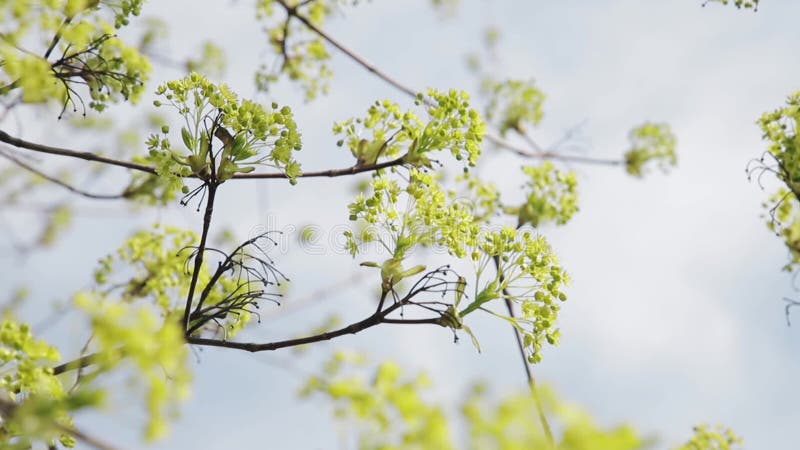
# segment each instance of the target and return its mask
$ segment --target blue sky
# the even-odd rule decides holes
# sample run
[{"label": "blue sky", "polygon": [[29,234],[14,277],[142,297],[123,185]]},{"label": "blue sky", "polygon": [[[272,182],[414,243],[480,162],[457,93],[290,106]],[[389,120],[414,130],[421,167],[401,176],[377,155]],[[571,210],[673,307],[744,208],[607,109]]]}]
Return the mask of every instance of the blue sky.
[{"label": "blue sky", "polygon": [[[800,371],[797,330],[786,326],[782,297],[797,297],[789,275],[779,271],[788,257],[780,241],[766,230],[761,203],[768,195],[746,179],[744,166],[765,149],[755,121],[762,112],[780,106],[787,94],[797,89],[800,2],[766,0],[757,14],[713,5],[701,9],[699,1],[464,1],[456,17],[441,22],[423,0],[397,2],[375,1],[350,9],[327,27],[333,34],[393,76],[414,87],[458,87],[474,91],[476,83],[463,66],[463,54],[479,48],[482,29],[490,24],[503,30],[496,65],[497,74],[535,79],[546,93],[545,120],[532,134],[540,143],[549,144],[580,123],[580,154],[616,159],[625,150],[627,130],[646,120],[667,121],[678,135],[679,166],[671,174],[632,180],[618,168],[574,166],[580,175],[581,211],[567,227],[544,231],[574,279],[562,312],[562,345],[548,351],[535,372],[538,379],[555,387],[564,398],[586,406],[602,424],[632,421],[642,432],[659,434],[663,448],[680,442],[697,422],[723,423],[737,430],[751,449],[796,449],[799,395],[793,385]],[[377,359],[388,357],[429,373],[436,384],[432,397],[455,406],[472,380],[489,379],[500,394],[525,387],[510,332],[499,321],[479,320],[473,327],[485,351],[478,355],[466,341],[454,346],[449,331],[431,328],[377,328],[323,345],[301,358],[288,351],[257,355],[208,349],[196,353],[194,393],[170,436],[154,448],[236,448],[260,445],[283,449],[332,448],[339,435],[325,402],[297,401],[294,392],[302,378],[337,346],[366,350]],[[158,221],[198,228],[201,215],[175,206],[123,215],[121,207],[79,217],[74,231],[51,253],[34,255],[23,266],[1,258],[3,284],[19,279],[48,280],[33,287],[37,299],[65,301],[64,294],[87,286],[94,262],[138,226]],[[347,221],[346,203],[351,196],[352,180],[303,180],[296,188],[282,182],[246,182],[223,191],[217,218],[243,236],[259,227],[287,227],[315,223],[331,234]],[[191,1],[149,3],[144,15],[166,14],[172,24],[167,54],[189,55],[203,38],[217,40],[226,50],[230,65],[225,79],[244,96],[254,95],[252,72],[268,54],[248,1],[198,6]],[[334,51],[332,93],[308,105],[294,86],[282,83],[265,99],[293,105],[305,139],[301,159],[306,169],[348,166],[349,154],[334,146],[331,122],[359,114],[376,98],[408,100]],[[301,332],[333,310],[352,320],[364,315],[371,303],[371,277],[357,285],[331,293],[318,305],[266,321],[246,335],[251,339],[273,339]],[[296,281],[287,302],[349,276],[359,262],[333,251],[311,256],[301,250],[280,255],[279,264]],[[482,175],[495,181],[513,198],[523,180],[514,174],[523,161],[501,151],[488,150]],[[112,408],[106,417],[83,417],[87,430],[107,430],[126,442],[133,436],[129,421],[141,420],[141,413]],[[67,348],[79,344],[80,321],[64,320],[48,332]],[[161,80],[179,75],[167,69],[156,73]],[[37,131],[28,126],[25,137],[37,137]]]}]

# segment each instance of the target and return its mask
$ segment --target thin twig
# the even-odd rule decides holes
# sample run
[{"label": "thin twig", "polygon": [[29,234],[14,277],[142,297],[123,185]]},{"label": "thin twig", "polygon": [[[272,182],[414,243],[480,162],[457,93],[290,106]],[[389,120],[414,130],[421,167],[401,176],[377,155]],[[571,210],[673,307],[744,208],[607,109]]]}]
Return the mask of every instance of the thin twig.
[{"label": "thin twig", "polygon": [[4,96],[12,90],[16,89],[19,85],[19,79],[17,79],[5,85],[1,86],[0,87],[0,95]]},{"label": "thin twig", "polygon": [[98,450],[113,450],[117,448],[94,437],[89,435],[77,428],[73,427],[68,427],[57,423],[56,426],[64,432],[73,436],[77,439],[94,448]]},{"label": "thin twig", "polygon": [[[555,448],[555,444],[552,432],[542,403],[538,393],[530,364],[525,353],[523,341],[519,331],[516,327],[512,327],[524,368],[529,387],[536,406],[540,422],[551,450]],[[513,304],[510,299],[510,294],[507,288],[503,288],[502,293],[509,317],[514,318],[515,314]],[[498,256],[493,258],[497,271],[500,271],[500,262]],[[504,276],[502,273],[499,274],[501,285],[504,281]]]},{"label": "thin twig", "polygon": [[[365,172],[369,172],[391,167],[403,165],[405,162],[404,157],[400,157],[393,160],[372,164],[362,164],[340,169],[334,169],[309,172],[305,172],[298,176],[304,178],[327,177],[335,177],[353,175]],[[274,179],[279,178],[283,179],[290,178],[284,173],[257,173],[241,174],[233,175],[232,179]]]},{"label": "thin twig", "polygon": [[291,6],[284,0],[276,0],[286,11],[288,15],[297,19],[312,31],[370,72],[374,74],[397,89],[412,97],[416,97],[418,91],[404,85],[387,74],[345,46],[326,32],[321,29],[312,23],[305,17],[299,14],[296,7]]},{"label": "thin twig", "polygon": [[262,314],[262,319],[273,318],[281,318],[298,311],[309,306],[315,306],[319,304],[321,300],[332,298],[331,293],[338,293],[354,285],[359,281],[367,276],[366,271],[357,271],[350,277],[340,280],[318,289],[298,299],[283,302],[280,308],[276,308]]},{"label": "thin twig", "polygon": [[73,370],[78,370],[87,367],[96,363],[98,359],[99,353],[92,353],[94,354],[85,355],[73,360],[54,367],[53,372],[54,375],[58,375]]},{"label": "thin twig", "polygon": [[783,299],[786,303],[785,310],[785,314],[787,325],[787,326],[791,326],[791,322],[790,313],[791,308],[794,307],[800,306],[800,302],[797,301],[789,298],[784,297]]},{"label": "thin twig", "polygon": [[64,20],[55,34],[44,54],[43,59],[47,60],[58,43],[61,37],[61,32],[63,28],[67,25],[71,23],[73,17],[68,15]]},{"label": "thin twig", "polygon": [[550,159],[568,162],[616,166],[624,164],[624,161],[619,159],[608,159],[587,157],[576,155],[566,155],[551,151],[545,150],[537,143],[528,134],[521,130],[515,130],[528,144],[532,150],[516,145],[509,141],[498,138],[490,138],[495,144],[505,148],[520,156],[528,158]]},{"label": "thin twig", "polygon": [[[78,388],[82,379],[84,375],[84,371],[82,370],[86,367],[79,367],[76,374],[74,383],[72,387],[69,391],[71,393]],[[81,349],[79,354],[84,357],[88,351],[92,341],[94,337],[94,333],[92,333],[84,345]]]},{"label": "thin twig", "polygon": [[290,5],[284,0],[276,0],[286,11],[289,16],[295,18],[306,26],[310,30],[336,48],[356,63],[396,89],[411,97],[416,98],[420,91],[413,89],[397,80],[346,46],[331,35],[314,24],[304,16],[299,14],[296,7]]}]

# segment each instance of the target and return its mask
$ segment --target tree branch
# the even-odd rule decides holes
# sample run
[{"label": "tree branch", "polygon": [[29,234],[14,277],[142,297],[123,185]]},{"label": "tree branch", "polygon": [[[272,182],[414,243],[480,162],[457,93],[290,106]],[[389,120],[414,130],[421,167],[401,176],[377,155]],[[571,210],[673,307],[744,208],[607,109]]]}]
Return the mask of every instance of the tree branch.
[{"label": "tree branch", "polygon": [[[392,319],[387,317],[391,314],[402,307],[416,304],[409,300],[424,291],[424,286],[408,293],[403,299],[399,299],[390,306],[384,309],[379,309],[366,318],[339,329],[304,337],[266,343],[257,343],[235,342],[217,339],[195,337],[188,334],[185,336],[187,344],[236,349],[252,352],[270,351],[329,340],[348,334],[354,334],[382,323],[389,324],[431,324],[443,326],[439,318],[415,319]],[[53,368],[53,373],[57,375],[97,363],[98,354],[94,353],[60,365]]]},{"label": "tree branch", "polygon": [[365,319],[336,330],[306,337],[268,343],[245,343],[194,337],[186,338],[189,344],[237,349],[251,352],[270,351],[282,348],[296,346],[328,340],[348,334],[354,334],[381,323],[383,318],[380,315],[374,314]]},{"label": "tree branch", "polygon": [[206,183],[209,192],[204,215],[201,239],[196,253],[194,267],[186,301],[182,323],[182,328],[186,334],[187,338],[189,333],[189,321],[194,293],[196,288],[200,271],[203,261],[208,233],[210,228],[216,192],[218,186],[214,180]]},{"label": "tree branch", "polygon": [[[425,323],[438,324],[437,319],[409,320],[386,319],[388,315],[407,303],[402,301],[396,303],[382,311],[376,312],[365,319],[336,330],[305,337],[267,343],[250,343],[236,342],[214,339],[195,337],[190,336],[186,338],[188,344],[236,349],[252,352],[269,351],[323,341],[349,334],[355,334],[366,329],[382,323],[400,324],[407,323]],[[98,354],[94,353],[76,359],[53,368],[53,373],[57,375],[88,366],[97,363]]]},{"label": "tree branch", "polygon": [[390,319],[386,318],[382,320],[382,323],[391,324],[433,324],[440,325],[441,318],[414,319]]},{"label": "tree branch", "polygon": [[146,165],[132,162],[118,160],[100,156],[90,152],[84,152],[44,145],[31,142],[11,136],[0,129],[0,141],[16,147],[43,153],[65,156],[117,166],[140,171],[152,174],[156,174],[155,169]]},{"label": "tree branch", "polygon": [[121,199],[125,198],[125,194],[96,194],[85,191],[75,187],[54,177],[48,175],[44,173],[13,155],[0,149],[0,155],[22,168],[73,193],[92,199],[101,199],[105,200],[116,199]]},{"label": "tree branch", "polygon": [[[90,152],[85,152],[39,144],[14,137],[0,130],[0,141],[16,147],[33,151],[81,159],[130,169],[156,175],[156,169],[143,164],[103,157]],[[404,159],[401,157],[396,159],[374,164],[355,165],[347,168],[307,172],[297,176],[302,178],[347,176],[365,172],[373,171],[404,164]],[[234,175],[231,179],[285,179],[290,178],[284,173],[240,173]],[[197,175],[191,175],[186,178],[197,178]]]},{"label": "tree branch", "polygon": [[252,352],[271,351],[283,348],[302,345],[329,340],[349,334],[354,334],[382,323],[438,323],[432,320],[423,322],[413,321],[400,321],[386,318],[390,313],[407,304],[406,300],[395,303],[382,311],[376,312],[364,319],[339,329],[305,337],[267,343],[247,343],[195,337],[188,337],[187,342],[194,345],[209,346],[236,349]]}]

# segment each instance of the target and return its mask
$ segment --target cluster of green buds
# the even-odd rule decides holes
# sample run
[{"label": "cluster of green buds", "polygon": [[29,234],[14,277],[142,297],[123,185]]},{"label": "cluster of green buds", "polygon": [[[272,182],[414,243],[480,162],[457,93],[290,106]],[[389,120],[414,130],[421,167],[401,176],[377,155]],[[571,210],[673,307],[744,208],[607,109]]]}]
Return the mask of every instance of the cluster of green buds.
[{"label": "cluster of green buds", "polygon": [[71,424],[70,411],[86,405],[77,403],[78,397],[72,398],[54,372],[52,367],[60,358],[58,350],[47,342],[34,338],[30,325],[16,321],[10,317],[4,317],[0,323],[0,392],[3,396],[3,401],[15,400],[15,411],[11,415],[4,409],[3,420],[0,424],[0,438],[5,442],[32,445],[32,441],[45,435],[51,439],[51,444],[58,440],[67,447],[74,447],[75,440],[54,425],[58,423]]},{"label": "cluster of green buds", "polygon": [[631,146],[624,156],[626,170],[630,175],[641,177],[646,173],[645,166],[652,161],[663,171],[667,171],[669,167],[674,167],[677,163],[677,158],[675,150],[676,144],[676,138],[668,124],[647,122],[632,129],[629,134]]},{"label": "cluster of green buds", "polygon": [[[784,186],[775,192],[764,205],[769,211],[768,227],[774,232],[782,236],[791,256],[790,261],[784,268],[789,271],[800,262],[800,215],[797,210],[800,205],[800,137],[800,90],[790,95],[786,101],[786,105],[776,110],[765,113],[758,121],[763,133],[763,137],[768,143],[767,151],[763,157],[752,162],[748,169],[749,176],[755,176],[760,180],[763,173],[773,173]],[[773,161],[766,161],[770,157]]]},{"label": "cluster of green buds", "polygon": [[538,165],[523,166],[522,170],[528,177],[526,187],[530,190],[525,201],[519,208],[507,208],[506,212],[516,213],[518,217],[518,226],[529,224],[534,227],[538,227],[542,224],[549,222],[554,222],[559,225],[565,224],[578,210],[577,177],[574,171],[565,171],[557,169],[551,162],[546,161]]},{"label": "cluster of green buds", "polygon": [[[362,193],[349,205],[351,221],[362,220],[374,230],[360,233],[346,232],[347,248],[354,255],[358,252],[361,246],[370,242],[378,242],[392,253],[392,257],[402,259],[416,246],[439,246],[446,249],[452,256],[461,257],[467,256],[468,249],[477,245],[478,224],[467,206],[447,195],[438,182],[434,174],[424,172],[411,168],[407,185],[402,189],[398,181],[385,174],[374,177],[371,184],[372,192],[367,196]],[[386,231],[385,235],[378,231]]]},{"label": "cluster of green buds", "polygon": [[[157,307],[162,318],[172,317],[182,312],[190,281],[190,275],[185,269],[188,249],[199,239],[196,233],[175,227],[156,224],[153,228],[136,231],[113,253],[101,258],[94,274],[96,285],[95,292],[102,292],[113,288],[121,300],[130,303],[138,301]],[[203,287],[204,294],[203,299],[205,307],[211,309],[231,299],[231,293],[243,294],[253,292],[253,298],[268,298],[270,294],[263,292],[263,282],[253,277],[246,283],[238,275],[238,265],[223,273],[214,273],[205,265],[198,275],[198,285]],[[210,330],[227,338],[232,337],[252,320],[252,313],[246,308],[237,308],[235,312],[217,317],[207,326],[199,324],[204,332]],[[247,263],[247,256],[236,254],[237,262]],[[124,281],[120,280],[119,272],[125,273]]]},{"label": "cluster of green buds", "polygon": [[[290,80],[297,82],[305,94],[307,100],[313,100],[320,94],[324,94],[328,92],[330,78],[334,75],[328,65],[330,55],[323,38],[312,32],[303,24],[288,15],[275,14],[276,9],[274,0],[259,0],[256,4],[256,17],[264,22],[264,28],[273,51],[282,60],[278,71],[262,65],[256,73],[256,85],[259,90],[268,91],[272,84],[278,80],[281,73],[285,74]],[[328,16],[342,4],[356,2],[341,0],[317,0],[312,2],[302,1],[286,1],[287,5],[313,25],[319,27],[323,26]]]},{"label": "cluster of green buds", "polygon": [[529,126],[535,126],[540,122],[543,116],[543,110],[542,106],[546,95],[539,89],[534,80],[520,80],[514,79],[499,81],[489,79],[483,82],[483,90],[489,92],[489,100],[485,111],[487,120],[497,125],[501,135],[505,135],[510,130],[524,134]]},{"label": "cluster of green buds", "polygon": [[[129,24],[131,16],[139,15],[144,0],[103,1],[93,0],[53,0],[44,2],[18,1],[0,7],[0,19],[4,24],[0,55],[3,63],[0,67],[0,84],[5,86],[2,95],[15,88],[20,88],[22,101],[34,103],[52,101],[61,102],[65,110],[70,103],[75,111],[80,104],[101,111],[110,103],[123,99],[135,102],[142,93],[151,68],[147,59],[135,47],[127,45],[116,36],[118,29]],[[29,47],[51,33],[57,36],[55,40],[47,39],[48,48],[40,50]],[[88,87],[90,101],[85,103],[78,95],[83,86]]]},{"label": "cluster of green buds", "polygon": [[[759,0],[733,0],[732,4],[739,8],[750,9],[757,10],[759,5]],[[704,7],[709,3],[713,2],[722,4],[727,5],[731,3],[731,0],[706,0],[703,4]]]},{"label": "cluster of green buds", "polygon": [[326,361],[320,373],[308,377],[300,391],[300,396],[307,397],[312,395],[328,397],[333,403],[336,417],[357,424],[359,448],[368,449],[425,449],[454,450],[443,408],[427,401],[423,392],[430,384],[428,377],[422,373],[415,375],[405,374],[395,362],[386,361],[376,366],[369,376],[356,369],[366,364],[365,355],[339,351]]},{"label": "cluster of green buds", "polygon": [[[203,179],[212,179],[220,183],[239,173],[252,172],[258,164],[282,169],[293,184],[301,173],[300,165],[293,157],[293,152],[301,149],[300,135],[290,108],[286,106],[280,107],[275,102],[268,108],[249,100],[241,100],[224,84],[216,85],[197,73],[193,73],[182,79],[168,82],[157,89],[156,94],[165,99],[154,101],[155,106],[171,105],[184,117],[186,125],[179,131],[186,152],[172,152],[169,157],[188,169],[190,173]],[[223,147],[217,160],[213,150],[213,139],[218,139]],[[169,127],[161,129],[165,135],[169,132]],[[170,150],[163,148],[155,152]]]},{"label": "cluster of green buds", "polygon": [[[350,206],[351,219],[365,224],[369,231],[345,232],[347,247],[354,257],[366,243],[375,242],[391,254],[383,263],[367,262],[362,265],[381,269],[381,285],[384,292],[394,289],[399,281],[419,274],[426,270],[425,266],[404,263],[413,248],[421,246],[444,249],[455,258],[472,260],[476,266],[473,296],[466,295],[467,278],[460,277],[447,288],[453,295],[450,305],[443,310],[437,323],[452,329],[466,331],[477,347],[477,340],[464,322],[466,316],[477,310],[500,316],[520,331],[531,363],[540,361],[543,344],[557,344],[559,332],[555,325],[560,305],[566,298],[563,288],[569,280],[546,239],[529,231],[506,227],[496,231],[480,229],[481,221],[473,215],[471,209],[441,188],[434,174],[411,168],[404,187],[395,175],[385,174],[373,178],[370,193],[362,193]],[[501,316],[485,306],[494,300],[507,300],[520,305],[521,317]],[[572,213],[568,209],[556,210],[563,218]],[[541,172],[549,176],[553,174],[551,168]],[[486,270],[496,262],[497,269]],[[571,192],[558,194],[564,196],[575,195]],[[568,181],[556,176],[554,180]],[[486,279],[487,272],[494,274]]]},{"label": "cluster of green buds", "polygon": [[[471,302],[458,314],[463,317],[479,309],[507,320],[522,334],[529,361],[535,363],[541,360],[541,351],[545,342],[551,345],[557,344],[560,332],[556,325],[560,303],[567,299],[563,289],[569,281],[569,277],[559,263],[555,254],[543,236],[510,227],[504,227],[498,231],[491,231],[483,234],[478,247],[471,255],[476,265],[475,293]],[[486,303],[497,299],[503,299],[519,304],[522,313],[520,317],[503,316],[483,307]],[[487,267],[494,262],[498,268],[488,280],[481,281]]]},{"label": "cluster of green buds", "polygon": [[429,158],[434,151],[448,150],[457,160],[462,160],[474,167],[480,154],[480,145],[486,128],[478,112],[470,107],[468,93],[452,90],[445,92],[430,89],[424,94],[419,94],[415,103],[425,109],[427,120],[422,119],[412,111],[405,111],[397,104],[388,100],[378,101],[370,106],[365,117],[348,119],[334,124],[333,132],[343,137],[337,142],[338,146],[346,145],[356,159],[358,164],[374,164],[381,158],[395,158],[403,155],[403,162],[418,168],[431,168],[434,161]]}]

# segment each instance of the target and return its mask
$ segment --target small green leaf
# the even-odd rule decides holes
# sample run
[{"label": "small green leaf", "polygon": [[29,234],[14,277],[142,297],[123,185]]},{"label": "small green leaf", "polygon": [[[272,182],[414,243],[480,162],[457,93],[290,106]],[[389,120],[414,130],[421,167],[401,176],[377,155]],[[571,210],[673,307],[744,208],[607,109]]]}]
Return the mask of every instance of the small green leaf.
[{"label": "small green leaf", "polygon": [[185,127],[181,127],[181,134],[183,142],[187,149],[193,152],[195,147],[195,138]]},{"label": "small green leaf", "polygon": [[406,278],[417,274],[424,271],[426,269],[426,265],[418,265],[413,267],[398,274],[399,279]]},{"label": "small green leaf", "polygon": [[476,296],[475,300],[471,303],[463,310],[460,313],[461,316],[465,316],[470,313],[479,308],[485,303],[494,299],[500,297],[500,295],[497,290],[498,288],[497,282],[493,280]]},{"label": "small green leaf", "polygon": [[231,145],[230,156],[235,160],[243,160],[252,155],[247,151],[246,142],[246,137],[244,133],[238,133],[234,138]]}]

